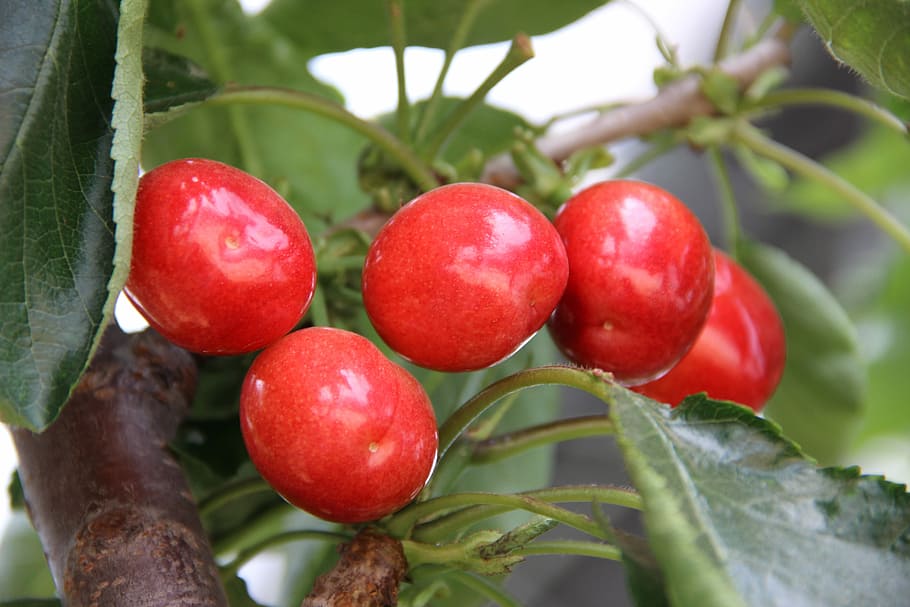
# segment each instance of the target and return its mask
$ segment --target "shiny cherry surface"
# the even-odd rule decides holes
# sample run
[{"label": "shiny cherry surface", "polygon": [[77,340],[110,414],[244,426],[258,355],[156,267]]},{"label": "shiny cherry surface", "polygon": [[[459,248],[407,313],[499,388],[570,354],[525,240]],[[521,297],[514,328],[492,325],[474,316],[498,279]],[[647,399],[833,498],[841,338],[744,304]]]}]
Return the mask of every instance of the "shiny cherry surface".
[{"label": "shiny cherry surface", "polygon": [[438,441],[434,411],[421,385],[406,370],[387,359],[373,343],[359,335],[335,328],[315,327],[295,331],[264,350],[256,357],[243,383],[240,400],[241,429],[251,459],[262,476],[290,503],[325,520],[347,523],[368,521],[383,517],[407,504],[421,490],[434,466]]},{"label": "shiny cherry surface", "polygon": [[715,251],[716,266],[714,298],[707,322],[692,348],[667,374],[657,380],[634,388],[638,392],[665,403],[675,405],[688,395],[704,392],[714,399],[735,401],[760,411],[776,389],[783,373],[786,355],[785,333],[779,314],[773,302],[758,282],[743,268],[724,253]]},{"label": "shiny cherry surface", "polygon": [[565,252],[558,234],[548,219],[527,201],[503,189],[484,184],[460,183],[443,186],[421,195],[400,209],[378,234],[368,253],[363,270],[363,291],[365,310],[380,336],[395,351],[420,366],[443,371],[468,371],[488,367],[510,356],[543,326],[562,293],[569,273]]},{"label": "shiny cherry surface", "polygon": [[206,159],[182,159],[161,165],[141,177],[136,201],[131,269],[124,291],[153,328],[173,342],[193,352],[209,354],[235,354],[259,349],[291,331],[307,310],[315,288],[316,266],[312,245],[302,220],[283,198],[262,181],[234,167]]},{"label": "shiny cherry surface", "polygon": [[618,381],[631,385],[642,383],[660,375],[678,361],[695,340],[708,314],[713,286],[713,258],[710,242],[697,217],[681,202],[662,188],[638,181],[614,180],[595,184],[579,192],[565,203],[555,218],[555,225],[564,241],[569,260],[570,274],[565,294],[549,323],[549,329],[555,343],[570,360],[578,364],[611,372]]}]

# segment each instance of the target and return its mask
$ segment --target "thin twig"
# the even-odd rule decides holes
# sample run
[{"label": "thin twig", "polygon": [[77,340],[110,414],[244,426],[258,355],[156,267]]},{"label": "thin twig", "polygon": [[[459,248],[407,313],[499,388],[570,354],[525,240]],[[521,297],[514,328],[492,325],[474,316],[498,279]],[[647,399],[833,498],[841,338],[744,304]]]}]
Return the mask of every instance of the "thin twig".
[{"label": "thin twig", "polygon": [[[701,93],[699,76],[692,74],[664,87],[656,96],[642,103],[623,106],[604,113],[577,129],[543,137],[536,142],[540,152],[560,163],[575,152],[626,138],[644,136],[667,128],[685,125],[695,117],[714,114],[716,108]],[[765,40],[739,55],[732,56],[719,64],[720,70],[737,80],[744,89],[768,68],[789,63],[790,53],[787,41],[774,37]],[[516,188],[520,183],[520,175],[509,154],[490,159],[482,179],[486,182],[508,188]]]}]

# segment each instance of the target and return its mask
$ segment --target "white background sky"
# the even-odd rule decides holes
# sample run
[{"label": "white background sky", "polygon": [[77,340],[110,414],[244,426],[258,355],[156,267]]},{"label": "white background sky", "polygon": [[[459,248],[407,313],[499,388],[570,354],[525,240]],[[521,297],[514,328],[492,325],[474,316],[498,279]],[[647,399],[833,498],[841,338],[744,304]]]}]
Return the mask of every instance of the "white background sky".
[{"label": "white background sky", "polygon": [[[662,61],[655,45],[655,30],[642,13],[649,15],[658,25],[665,38],[678,45],[679,57],[685,65],[706,60],[713,50],[713,42],[720,25],[726,0],[639,0],[634,4],[616,0],[563,30],[534,39],[535,58],[510,75],[489,94],[490,103],[516,111],[534,121],[543,121],[555,114],[612,101],[645,98],[654,92],[650,71]],[[350,109],[358,115],[368,117],[393,110],[397,96],[392,52],[388,49],[370,49],[322,57],[311,62],[310,69],[320,78],[333,84],[345,94]],[[504,55],[507,43],[465,50],[456,57],[447,81],[446,94],[469,95]],[[428,49],[410,49],[405,57],[409,97],[414,100],[426,97],[433,88],[437,72],[442,63],[442,52]],[[15,456],[6,432],[0,431],[0,488],[4,487],[15,464]],[[863,468],[871,472],[887,470],[887,461],[871,457]],[[8,516],[8,502],[0,495],[0,529]],[[258,0],[243,0],[249,11],[264,3]]]}]

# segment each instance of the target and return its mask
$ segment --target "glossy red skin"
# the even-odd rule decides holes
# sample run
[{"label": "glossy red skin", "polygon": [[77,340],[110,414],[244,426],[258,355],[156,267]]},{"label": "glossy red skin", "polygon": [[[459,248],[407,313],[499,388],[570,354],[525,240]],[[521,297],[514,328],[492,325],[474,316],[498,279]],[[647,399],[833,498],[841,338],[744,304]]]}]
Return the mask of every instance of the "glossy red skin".
[{"label": "glossy red skin", "polygon": [[758,413],[773,394],[780,381],[785,366],[786,346],[783,324],[774,303],[761,286],[749,273],[724,253],[715,251],[716,266],[714,298],[707,322],[692,348],[667,374],[653,382],[636,387],[635,390],[656,400],[675,405],[688,395],[705,392],[713,399],[730,400],[749,406]]},{"label": "glossy red skin", "polygon": [[582,190],[563,205],[553,221],[565,244],[569,260],[570,274],[565,294],[549,323],[550,335],[568,359],[578,364],[611,372],[617,380],[628,385],[640,384],[661,375],[680,359],[694,341],[706,319],[711,303],[714,267],[711,244],[697,217],[682,203],[668,192],[656,186],[636,181],[614,180],[599,183]]},{"label": "glossy red skin", "polygon": [[421,195],[400,209],[380,232],[368,251],[363,272],[363,291],[365,310],[380,336],[394,350],[419,366],[444,371],[468,371],[490,367],[514,353],[543,326],[563,292],[568,274],[567,258],[560,238],[547,218],[528,202],[505,190],[485,184],[461,183],[443,186]]},{"label": "glossy red skin", "polygon": [[438,444],[436,421],[431,404],[421,385],[408,372],[385,357],[375,345],[360,335],[335,328],[313,327],[293,332],[258,354],[243,383],[240,400],[241,429],[251,459],[263,477],[290,503],[324,520],[347,523],[375,520],[400,509],[416,496],[432,472]]},{"label": "glossy red skin", "polygon": [[135,207],[132,261],[125,292],[152,327],[172,342],[196,353],[226,355],[258,350],[292,330],[305,313],[315,290],[316,266],[312,245],[302,220],[286,201],[265,183],[236,168],[215,161],[203,159],[181,159],[161,165],[141,177]]}]

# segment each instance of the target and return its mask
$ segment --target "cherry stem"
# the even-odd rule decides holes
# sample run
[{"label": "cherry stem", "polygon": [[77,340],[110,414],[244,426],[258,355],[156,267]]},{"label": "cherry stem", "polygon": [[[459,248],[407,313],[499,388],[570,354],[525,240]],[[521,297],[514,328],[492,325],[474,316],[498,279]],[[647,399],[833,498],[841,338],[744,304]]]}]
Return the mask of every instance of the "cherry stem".
[{"label": "cherry stem", "polygon": [[198,505],[198,509],[200,516],[207,516],[224,505],[238,499],[254,494],[263,492],[272,491],[271,486],[259,476],[254,478],[246,479],[222,486],[216,491],[210,494],[200,501]]},{"label": "cherry stem", "polygon": [[891,237],[906,251],[910,253],[910,230],[902,224],[888,211],[868,195],[832,171],[808,157],[767,137],[749,123],[743,121],[737,123],[733,131],[733,139],[758,154],[776,162],[800,176],[824,185],[839,195]]},{"label": "cherry stem", "polygon": [[534,56],[530,38],[523,34],[519,34],[514,38],[506,55],[502,61],[474,92],[471,96],[459,103],[436,132],[428,144],[423,157],[433,159],[438,156],[450,137],[462,124],[471,111],[481,104],[491,89],[513,71]]},{"label": "cherry stem", "polygon": [[[320,96],[280,87],[262,87],[230,86],[199,104],[215,106],[238,104],[270,104],[302,110],[321,116],[348,127],[364,136],[398,163],[419,188],[425,191],[435,188],[439,183],[430,167],[423,162],[407,145],[379,125],[359,118],[337,103]],[[171,118],[176,112],[169,112],[166,118]],[[187,109],[198,106],[187,106]]]},{"label": "cherry stem", "polygon": [[727,247],[729,251],[735,258],[742,240],[742,232],[738,207],[732,182],[721,150],[716,146],[711,146],[708,150],[708,154],[713,171],[720,202]]},{"label": "cherry stem", "polygon": [[797,88],[793,89],[783,89],[770,92],[749,104],[748,110],[773,108],[796,105],[823,105],[846,110],[869,119],[903,136],[908,135],[908,126],[902,120],[886,109],[869,100],[846,92],[821,88]]},{"label": "cherry stem", "polygon": [[641,497],[631,489],[596,485],[550,487],[516,494],[497,494],[476,492],[451,494],[412,504],[393,516],[386,527],[397,537],[411,536],[416,540],[427,542],[442,541],[475,523],[498,514],[514,510],[524,510],[548,517],[602,539],[609,539],[612,532],[599,522],[587,517],[552,504],[556,502],[585,502],[606,504],[641,509]]},{"label": "cherry stem", "polygon": [[435,116],[443,97],[443,86],[455,55],[465,44],[468,35],[479,13],[489,0],[469,0],[465,5],[457,27],[450,40],[444,56],[444,62],[439,73],[432,93],[421,116],[416,136],[417,143],[423,141]]},{"label": "cherry stem", "polygon": [[615,434],[615,426],[606,415],[593,415],[561,420],[535,426],[489,438],[480,441],[476,441],[471,452],[471,464],[484,464],[496,462],[533,448],[559,442],[588,437],[610,435]]},{"label": "cherry stem", "polygon": [[728,4],[723,23],[717,39],[713,60],[716,64],[728,55],[730,40],[741,0],[730,0]]},{"label": "cherry stem", "polygon": [[611,544],[576,540],[555,540],[553,541],[538,541],[527,544],[510,552],[510,556],[555,555],[577,555],[618,561],[622,561],[622,552],[618,547]]},{"label": "cherry stem", "polygon": [[442,458],[462,432],[479,416],[498,401],[511,394],[530,387],[548,385],[562,385],[576,388],[589,393],[608,403],[612,400],[607,374],[597,370],[587,370],[564,365],[555,365],[534,368],[521,371],[495,382],[475,395],[450,415],[439,429],[439,457]]},{"label": "cherry stem", "polygon": [[410,105],[407,95],[405,71],[405,55],[406,41],[405,24],[401,0],[387,0],[387,9],[389,17],[391,33],[391,42],[395,57],[398,99],[396,113],[398,136],[405,142],[409,142],[411,138],[410,133]]},{"label": "cherry stem", "polygon": [[351,540],[353,536],[344,533],[320,530],[294,530],[275,534],[240,551],[234,559],[220,568],[222,579],[226,581],[234,577],[243,565],[262,552],[274,547],[293,542],[305,540],[311,540],[335,542],[346,542]]}]

